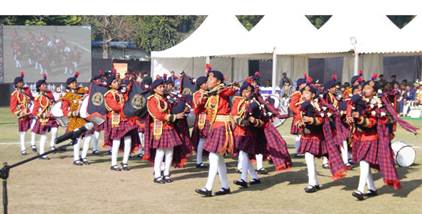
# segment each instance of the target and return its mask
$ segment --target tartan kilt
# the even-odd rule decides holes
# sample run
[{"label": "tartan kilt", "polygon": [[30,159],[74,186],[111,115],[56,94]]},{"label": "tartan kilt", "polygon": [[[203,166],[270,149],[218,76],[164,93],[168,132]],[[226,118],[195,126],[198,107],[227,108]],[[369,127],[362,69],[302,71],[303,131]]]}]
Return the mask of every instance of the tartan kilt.
[{"label": "tartan kilt", "polygon": [[[266,141],[266,149],[267,153],[271,156],[272,161],[276,168],[276,171],[280,171],[291,167],[292,165],[290,154],[289,155],[287,144],[273,124],[269,121],[264,125],[263,130]],[[257,141],[261,141],[259,137]]]},{"label": "tartan kilt", "polygon": [[[154,149],[158,149],[171,148],[177,146],[184,144],[183,143],[176,130],[174,127],[169,127],[171,128],[163,128],[162,133],[160,139],[154,139],[153,134],[151,134],[152,138],[152,148]],[[150,131],[153,133],[153,130],[152,127]]]},{"label": "tartan kilt", "polygon": [[303,135],[300,140],[301,144],[299,148],[299,154],[304,154],[307,152],[312,154],[316,157],[328,156],[327,155],[327,148],[325,140],[320,136],[309,136]]},{"label": "tartan kilt", "polygon": [[219,153],[219,151],[226,151],[226,148],[224,148],[226,140],[226,128],[223,124],[222,126],[210,129],[206,140],[204,144],[204,150],[208,152],[217,153]]},{"label": "tartan kilt", "polygon": [[18,121],[18,128],[19,132],[25,132],[29,130],[31,125],[31,118],[27,116],[25,117],[19,118]]},{"label": "tartan kilt", "polygon": [[59,124],[55,118],[50,118],[50,119],[47,124],[50,128],[58,128],[59,126]]},{"label": "tartan kilt", "polygon": [[243,151],[249,155],[255,155],[257,150],[256,147],[257,143],[256,142],[257,140],[255,136],[247,135],[243,136],[235,136],[235,150],[236,152]]},{"label": "tartan kilt", "polygon": [[47,124],[50,122],[48,122],[44,125],[42,125],[40,121],[38,120],[40,119],[37,119],[35,124],[32,129],[32,133],[33,131],[34,133],[39,135],[43,135],[50,131],[50,126]]},{"label": "tartan kilt", "polygon": [[357,163],[358,151],[360,143],[360,141],[352,138],[351,150],[352,152],[352,159],[354,163]]},{"label": "tartan kilt", "polygon": [[198,144],[199,143],[199,139],[202,138],[206,139],[209,131],[210,129],[210,124],[207,120],[202,130],[199,129],[196,122],[192,130],[191,138],[191,142],[196,152]]},{"label": "tartan kilt", "polygon": [[135,124],[131,121],[130,120],[120,121],[120,123],[118,127],[112,127],[111,120],[108,120],[109,134],[110,139],[113,140],[119,140],[123,138],[125,136],[131,131],[138,128],[137,127],[136,124]]},{"label": "tartan kilt", "polygon": [[356,163],[363,160],[368,162],[371,166],[378,166],[379,164],[379,159],[378,155],[379,145],[377,140],[373,140],[375,141],[362,141],[360,142],[356,152]]},{"label": "tartan kilt", "polygon": [[298,120],[293,119],[291,125],[290,133],[293,135],[297,135],[301,133],[301,130],[295,125],[297,121]]}]

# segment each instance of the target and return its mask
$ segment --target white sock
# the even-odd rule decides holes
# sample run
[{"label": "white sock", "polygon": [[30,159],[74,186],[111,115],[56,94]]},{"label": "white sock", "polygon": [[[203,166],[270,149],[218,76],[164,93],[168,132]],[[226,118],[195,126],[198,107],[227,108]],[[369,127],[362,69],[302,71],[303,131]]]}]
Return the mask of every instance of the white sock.
[{"label": "white sock", "polygon": [[367,181],[368,189],[371,190],[375,191],[376,189],[373,178],[371,170],[371,169],[369,166]]},{"label": "white sock", "polygon": [[367,181],[369,173],[369,163],[365,161],[360,161],[360,175],[359,180],[358,191],[364,193],[365,187],[365,185]]},{"label": "white sock", "polygon": [[88,156],[87,155],[89,149],[89,145],[92,138],[92,135],[87,135],[89,136],[85,136],[84,139],[83,143],[82,156],[81,154],[82,158],[83,159],[84,159]]},{"label": "white sock", "polygon": [[165,149],[165,163],[164,176],[169,176],[170,174],[170,168],[172,163],[173,155],[173,148],[169,148]]},{"label": "white sock", "polygon": [[241,163],[241,173],[240,177],[243,181],[247,181],[247,176],[249,168],[249,161],[248,154],[245,152],[241,150],[239,153],[239,163]]},{"label": "white sock", "polygon": [[36,138],[36,134],[33,132],[31,132],[31,146],[36,146],[35,143]]},{"label": "white sock", "polygon": [[204,138],[200,138],[198,144],[196,158],[196,163],[199,164],[203,163],[203,157],[202,159],[203,153],[203,147],[205,140]]},{"label": "white sock", "polygon": [[300,138],[301,136],[300,135],[296,135],[295,138],[295,151],[297,155],[300,147]]},{"label": "white sock", "polygon": [[345,165],[346,164],[348,163],[348,148],[347,141],[343,141],[343,144],[340,149],[341,151],[341,152],[342,159]]},{"label": "white sock", "polygon": [[139,150],[139,154],[142,154],[144,146],[144,133],[140,132],[138,132],[138,135],[140,140],[141,146]]},{"label": "white sock", "polygon": [[263,168],[263,155],[261,154],[256,154],[256,167],[258,170]]},{"label": "white sock", "polygon": [[305,161],[307,166],[308,176],[308,184],[314,186],[319,184],[316,173],[315,163],[315,159],[313,154],[306,152],[305,155]]},{"label": "white sock", "polygon": [[123,164],[127,164],[128,162],[129,157],[131,149],[131,136],[125,136],[124,139],[124,151],[123,160]]},{"label": "white sock", "polygon": [[[47,138],[46,134],[44,134],[40,136],[40,141],[39,150],[39,154],[43,154],[45,151],[45,144],[47,140]],[[44,156],[45,158],[45,155]]]},{"label": "white sock", "polygon": [[56,138],[58,129],[57,127],[53,127],[52,129],[51,127],[50,134],[51,134],[50,147],[54,147],[55,146],[55,142],[54,142]]},{"label": "white sock", "polygon": [[228,182],[227,171],[226,165],[224,159],[224,157],[222,155],[218,154],[218,173],[220,180],[221,187],[226,189],[229,188]]},{"label": "white sock", "polygon": [[81,138],[78,138],[76,144],[73,145],[73,150],[74,156],[73,154],[74,158],[73,157],[74,161],[76,161],[80,160],[80,155],[79,157],[80,149]]},{"label": "white sock", "polygon": [[92,149],[93,151],[97,151],[99,150],[98,147],[98,145],[100,133],[101,132],[95,131],[92,138]]},{"label": "white sock", "polygon": [[207,182],[205,186],[206,189],[210,191],[212,190],[213,184],[218,171],[218,154],[210,152],[209,155],[209,170],[208,175]]},{"label": "white sock", "polygon": [[19,132],[20,142],[20,148],[21,152],[24,151],[26,151],[25,144],[25,132]]},{"label": "white sock", "polygon": [[156,152],[154,162],[154,178],[158,178],[161,177],[161,165],[163,161],[165,153],[164,149],[157,149]]},{"label": "white sock", "polygon": [[121,141],[119,140],[113,140],[112,143],[112,150],[111,161],[111,165],[113,166],[117,165],[117,159],[120,145]]}]

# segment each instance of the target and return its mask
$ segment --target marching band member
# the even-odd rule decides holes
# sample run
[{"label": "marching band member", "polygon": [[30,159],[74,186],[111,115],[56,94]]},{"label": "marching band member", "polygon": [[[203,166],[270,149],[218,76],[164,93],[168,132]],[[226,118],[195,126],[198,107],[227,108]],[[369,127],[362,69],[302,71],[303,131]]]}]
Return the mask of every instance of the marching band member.
[{"label": "marching band member", "polygon": [[[84,87],[77,87],[77,77],[79,76],[79,72],[75,72],[74,76],[68,78],[66,81],[67,90],[66,91],[62,98],[62,105],[61,107],[64,115],[68,116],[69,120],[66,132],[71,132],[85,125],[87,121],[79,116],[79,112],[84,96],[88,93],[88,89]],[[89,147],[89,142],[91,141],[92,133],[93,132],[89,131],[77,139],[77,142],[73,146],[73,164],[79,166],[86,164],[90,164],[86,158]],[[82,156],[80,156],[80,145],[82,138],[84,139],[83,146]]]},{"label": "marching band member", "polygon": [[[353,134],[353,147],[356,147],[355,163],[359,162],[360,170],[359,184],[357,189],[351,194],[360,201],[368,197],[372,197],[377,195],[376,189],[372,175],[371,168],[379,169],[383,178],[385,184],[393,186],[396,189],[400,188],[400,183],[394,163],[393,152],[390,145],[391,140],[394,136],[393,130],[388,128],[389,124],[396,122],[402,126],[405,130],[417,134],[417,129],[401,119],[397,114],[386,95],[382,93],[379,97],[376,94],[380,84],[375,82],[375,77],[363,84],[363,88],[362,97],[356,94],[352,99],[354,109],[349,120],[353,121],[356,128]],[[368,186],[368,192],[364,194],[365,186]]]},{"label": "marching band member", "polygon": [[[131,152],[132,146],[132,138],[137,138],[137,127],[136,122],[134,118],[127,118],[124,114],[123,110],[124,104],[127,99],[127,93],[123,94],[120,90],[120,80],[114,75],[109,75],[107,78],[107,83],[111,89],[104,94],[105,105],[108,112],[108,122],[109,136],[112,141],[111,168],[109,169],[116,171],[122,171],[120,170],[129,171],[128,160]],[[124,151],[123,159],[121,165],[121,169],[117,164],[117,158],[121,142],[122,140],[124,143]],[[133,142],[135,147],[135,142]]]},{"label": "marching band member", "polygon": [[[154,161],[154,182],[161,184],[173,182],[170,176],[170,168],[173,161],[173,151],[174,147],[182,145],[182,141],[176,131],[173,123],[178,119],[184,118],[184,112],[176,114],[171,114],[168,101],[165,98],[165,81],[161,77],[152,82],[151,89],[154,93],[147,98],[148,119],[145,120],[145,150],[144,159]],[[164,174],[161,173],[161,165],[164,159],[165,157]]]},{"label": "marching band member", "polygon": [[295,146],[296,156],[300,156],[299,152],[298,151],[300,147],[300,131],[298,126],[296,125],[301,121],[300,104],[299,104],[302,100],[302,96],[301,92],[302,90],[306,85],[306,79],[304,78],[299,78],[297,81],[296,86],[296,91],[291,95],[290,99],[289,108],[290,110],[293,114],[293,120],[292,120],[290,133],[295,136]]},{"label": "marching band member", "polygon": [[[32,95],[29,89],[24,87],[24,73],[21,71],[21,75],[15,78],[14,81],[15,90],[11,93],[10,100],[9,110],[17,117],[18,121],[18,127],[20,142],[20,150],[22,156],[27,154],[25,146],[25,133],[30,129],[32,116],[31,115],[30,107]],[[35,141],[35,134],[33,134],[33,141],[30,142],[36,152]]]},{"label": "marching band member", "polygon": [[197,91],[193,93],[193,101],[195,117],[195,121],[191,139],[195,149],[196,149],[196,168],[204,168],[206,167],[203,161],[203,149],[206,139],[208,130],[209,132],[210,125],[206,118],[205,99],[203,99],[204,94],[207,89],[207,77],[201,76],[196,79],[196,87]]},{"label": "marching band member", "polygon": [[197,193],[208,197],[212,195],[212,190],[215,177],[218,174],[220,178],[221,190],[215,193],[217,195],[229,194],[230,192],[227,175],[227,170],[223,155],[227,153],[232,153],[234,148],[234,143],[232,130],[231,126],[232,122],[232,118],[230,116],[230,109],[229,102],[230,97],[234,95],[238,88],[237,86],[224,87],[222,84],[224,80],[224,76],[220,71],[212,70],[208,72],[207,87],[211,91],[206,103],[205,107],[207,114],[207,118],[210,123],[211,128],[207,135],[207,139],[204,145],[204,150],[209,151],[209,170],[207,182],[205,187],[195,190]]},{"label": "marching band member", "polygon": [[[43,154],[45,150],[45,144],[47,140],[47,136],[46,134],[50,131],[52,127],[56,128],[56,132],[57,130],[58,124],[52,116],[50,110],[54,99],[50,90],[48,92],[47,85],[46,81],[47,77],[45,73],[43,79],[36,81],[36,88],[38,95],[34,101],[34,107],[32,112],[32,116],[36,118],[36,122],[34,126],[32,131],[36,134],[40,135],[39,154]],[[45,155],[40,158],[43,159],[47,159],[49,158]]]},{"label": "marching band member", "polygon": [[256,112],[260,113],[259,104],[250,100],[253,92],[252,86],[245,80],[239,90],[241,96],[235,96],[232,101],[233,104],[231,109],[231,113],[236,125],[233,132],[235,139],[235,147],[239,157],[239,162],[241,162],[241,175],[239,180],[234,181],[235,184],[245,188],[248,187],[247,177],[248,173],[252,178],[249,184],[253,185],[261,183],[260,179],[258,178],[257,174],[250,161],[249,157],[255,155],[258,150],[258,128],[262,126],[265,123],[257,117]]},{"label": "marching band member", "polygon": [[317,178],[317,173],[315,167],[315,157],[319,157],[328,156],[330,161],[329,162],[333,180],[334,179],[338,179],[345,176],[346,168],[342,161],[338,150],[332,141],[332,134],[328,119],[323,117],[319,103],[314,100],[318,95],[318,90],[312,85],[302,89],[303,102],[300,109],[302,116],[301,121],[297,124],[302,130],[303,134],[301,137],[301,142],[299,150],[299,153],[305,155],[305,161],[307,166],[308,176],[308,185],[304,190],[308,193],[312,193],[318,191],[320,188],[320,184]]}]

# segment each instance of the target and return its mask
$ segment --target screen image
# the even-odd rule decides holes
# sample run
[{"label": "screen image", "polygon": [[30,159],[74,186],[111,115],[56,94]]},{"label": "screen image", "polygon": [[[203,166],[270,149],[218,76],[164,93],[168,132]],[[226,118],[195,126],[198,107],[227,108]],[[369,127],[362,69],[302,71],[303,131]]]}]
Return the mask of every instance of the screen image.
[{"label": "screen image", "polygon": [[91,28],[88,26],[3,26],[3,45],[4,67],[4,82],[13,82],[14,78],[19,75],[21,71],[25,71],[25,82],[34,82],[42,78],[42,73],[47,73],[49,82],[64,82],[68,77],[73,76],[77,70],[80,74],[78,82],[89,82],[91,75]]}]

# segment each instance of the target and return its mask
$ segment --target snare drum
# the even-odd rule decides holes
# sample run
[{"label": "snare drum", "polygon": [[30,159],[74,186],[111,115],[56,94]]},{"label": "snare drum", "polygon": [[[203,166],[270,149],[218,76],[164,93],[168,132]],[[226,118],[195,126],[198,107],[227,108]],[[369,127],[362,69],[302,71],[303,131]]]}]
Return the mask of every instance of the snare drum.
[{"label": "snare drum", "polygon": [[87,111],[89,102],[89,96],[86,96],[84,97],[79,110],[79,116],[82,118],[86,119],[89,115]]},{"label": "snare drum", "polygon": [[65,127],[66,127],[68,123],[68,119],[63,113],[62,108],[61,110],[62,101],[59,101],[53,105],[51,109],[51,113],[56,119],[60,126]]},{"label": "snare drum", "polygon": [[401,167],[407,167],[411,166],[414,162],[415,161],[416,153],[415,149],[408,145],[403,142],[397,141],[398,142],[393,142],[391,145],[391,147],[394,153],[394,158],[397,165]]}]

